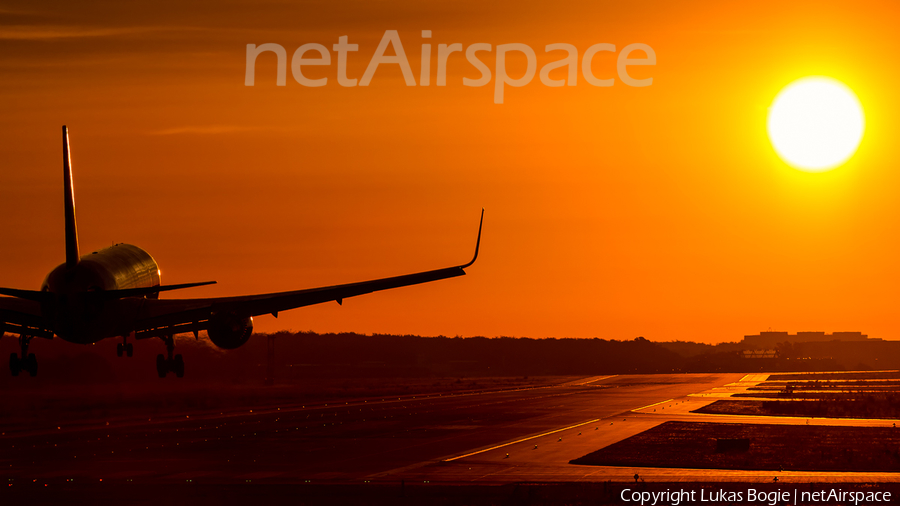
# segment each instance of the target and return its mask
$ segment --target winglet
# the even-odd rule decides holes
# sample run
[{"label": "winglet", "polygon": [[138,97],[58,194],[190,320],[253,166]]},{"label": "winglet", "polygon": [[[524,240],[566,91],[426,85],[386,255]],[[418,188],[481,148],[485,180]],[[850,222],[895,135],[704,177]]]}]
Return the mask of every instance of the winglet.
[{"label": "winglet", "polygon": [[472,265],[476,261],[478,254],[480,245],[480,241],[483,223],[484,211],[484,207],[481,213],[481,217],[480,221],[479,228],[474,256],[470,262],[460,266],[458,266],[462,269],[466,268]]},{"label": "winglet", "polygon": [[66,255],[66,266],[70,269],[74,267],[80,259],[79,252],[74,203],[74,193],[72,177],[70,151],[67,127],[62,125],[63,141],[64,184],[65,229]]}]

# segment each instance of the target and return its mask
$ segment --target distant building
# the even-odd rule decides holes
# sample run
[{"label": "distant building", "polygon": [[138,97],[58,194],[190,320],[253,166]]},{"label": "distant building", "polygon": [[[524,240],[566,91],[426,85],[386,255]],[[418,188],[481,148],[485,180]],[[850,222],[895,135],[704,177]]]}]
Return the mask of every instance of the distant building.
[{"label": "distant building", "polygon": [[881,339],[869,339],[868,336],[859,332],[834,332],[831,334],[827,334],[823,331],[812,331],[798,332],[792,335],[787,332],[777,331],[764,331],[757,335],[750,335],[744,336],[743,344],[749,348],[754,349],[767,349],[775,347],[777,344],[786,342],[799,343],[820,342],[845,341],[853,341],[857,342],[866,341],[881,341]]},{"label": "distant building", "polygon": [[769,349],[765,350],[742,350],[742,358],[755,359],[759,359],[766,358],[770,359],[777,358],[777,351],[773,349]]}]

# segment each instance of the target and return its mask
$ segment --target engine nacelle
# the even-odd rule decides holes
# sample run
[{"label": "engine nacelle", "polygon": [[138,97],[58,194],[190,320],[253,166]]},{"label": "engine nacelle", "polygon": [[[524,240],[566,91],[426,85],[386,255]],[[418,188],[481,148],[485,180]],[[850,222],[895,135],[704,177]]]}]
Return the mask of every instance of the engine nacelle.
[{"label": "engine nacelle", "polygon": [[233,311],[214,312],[210,317],[207,331],[209,339],[219,348],[228,349],[235,349],[241,346],[249,340],[253,330],[253,321],[251,316],[242,316]]}]

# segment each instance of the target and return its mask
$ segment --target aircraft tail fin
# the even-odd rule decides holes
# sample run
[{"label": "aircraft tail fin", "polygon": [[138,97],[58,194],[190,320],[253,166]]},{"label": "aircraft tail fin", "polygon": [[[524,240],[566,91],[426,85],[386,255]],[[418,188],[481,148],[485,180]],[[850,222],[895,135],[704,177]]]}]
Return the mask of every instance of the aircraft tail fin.
[{"label": "aircraft tail fin", "polygon": [[74,203],[74,194],[71,165],[71,160],[67,127],[65,125],[62,127],[63,137],[64,190],[65,208],[65,231],[66,253],[66,264],[67,268],[73,268],[78,262],[80,257],[79,252]]}]

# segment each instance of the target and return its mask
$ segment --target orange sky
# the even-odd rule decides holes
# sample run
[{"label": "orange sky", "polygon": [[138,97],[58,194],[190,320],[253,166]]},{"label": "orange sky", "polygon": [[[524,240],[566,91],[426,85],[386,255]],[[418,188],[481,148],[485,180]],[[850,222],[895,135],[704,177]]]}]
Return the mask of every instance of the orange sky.
[{"label": "orange sky", "polygon": [[[256,319],[256,329],[463,335],[726,341],[763,330],[860,330],[876,338],[897,339],[900,323],[895,311],[900,283],[900,174],[896,171],[898,8],[894,2],[867,2],[855,10],[846,2],[641,2],[303,2],[265,4],[156,2],[137,6],[130,3],[0,3],[0,104],[0,227],[0,286],[37,289],[46,273],[64,260],[60,125],[70,125],[80,239],[83,254],[119,241],[140,245],[160,262],[164,284],[217,280],[218,285],[179,292],[182,297],[221,296],[298,289],[374,278],[463,263],[471,257],[480,209],[486,207],[482,255],[465,277],[384,292]],[[326,87],[304,88],[289,76],[285,87],[275,86],[275,57],[260,56],[253,88],[244,85],[246,44],[279,43],[290,53],[305,42],[333,46],[343,34],[360,48],[349,56],[348,77],[360,79],[385,30],[398,30],[414,75],[419,79],[421,30],[432,30],[433,54],[438,44],[523,43],[535,48],[539,67],[558,58],[543,51],[545,44],[570,43],[581,53],[594,43],[646,43],[657,53],[655,67],[631,67],[633,76],[654,78],[650,87],[593,87],[579,74],[578,86],[550,88],[535,80],[522,88],[506,87],[504,105],[493,104],[493,86],[465,87],[461,79],[479,77],[460,52],[449,58],[447,86],[431,86],[406,87],[397,65],[381,66],[368,87],[339,87],[334,54],[328,67],[303,67],[308,78],[329,77]],[[857,154],[841,168],[821,175],[798,172],[777,159],[765,135],[766,109],[782,86],[806,75],[829,75],[854,89],[866,111],[867,131]],[[615,77],[615,55],[599,53],[593,64],[598,77]],[[525,58],[512,54],[509,75],[522,75]],[[480,55],[493,70],[494,52]]]}]

